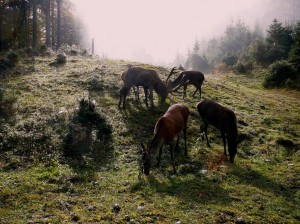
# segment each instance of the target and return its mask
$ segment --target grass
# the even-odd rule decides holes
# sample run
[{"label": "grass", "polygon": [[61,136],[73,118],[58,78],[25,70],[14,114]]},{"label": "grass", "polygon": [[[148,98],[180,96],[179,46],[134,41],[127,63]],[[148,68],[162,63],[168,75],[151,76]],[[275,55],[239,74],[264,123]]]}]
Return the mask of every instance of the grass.
[{"label": "grass", "polygon": [[[24,73],[1,80],[0,87],[5,89],[16,98],[11,116],[1,120],[0,137],[3,141],[0,146],[0,223],[174,223],[180,221],[184,223],[295,223],[300,222],[300,200],[299,175],[300,167],[299,148],[300,124],[299,120],[300,94],[296,91],[279,89],[267,90],[262,87],[263,71],[259,70],[250,75],[222,74],[206,74],[203,86],[203,97],[213,99],[234,110],[239,121],[238,130],[247,137],[239,146],[235,164],[230,164],[221,158],[223,148],[220,134],[213,128],[209,126],[209,137],[212,145],[208,148],[199,131],[200,121],[196,107],[200,99],[190,97],[194,87],[188,87],[188,98],[183,101],[182,96],[169,95],[165,104],[160,103],[155,93],[155,108],[148,108],[136,101],[132,93],[128,99],[126,111],[118,109],[119,91],[122,84],[120,76],[130,62],[94,58],[70,57],[65,66],[55,67],[49,65],[55,58],[37,58],[22,65]],[[175,102],[181,102],[188,106],[191,111],[188,129],[188,147],[189,157],[184,159],[183,150],[175,153],[179,175],[173,176],[168,149],[163,152],[161,168],[152,169],[149,177],[143,176],[139,177],[139,164],[141,157],[140,142],[147,143],[151,138],[156,120]],[[96,102],[96,110],[105,116],[112,129],[110,144],[102,144],[97,150],[86,154],[79,158],[67,158],[62,155],[64,138],[68,132],[68,128],[79,107],[79,100],[83,97],[88,97]],[[147,65],[141,65],[156,70],[164,80],[167,76],[169,69]],[[89,84],[95,77],[100,79],[101,91],[91,91]],[[121,208],[119,212],[113,209],[116,203]],[[183,140],[179,147],[183,149]]]}]

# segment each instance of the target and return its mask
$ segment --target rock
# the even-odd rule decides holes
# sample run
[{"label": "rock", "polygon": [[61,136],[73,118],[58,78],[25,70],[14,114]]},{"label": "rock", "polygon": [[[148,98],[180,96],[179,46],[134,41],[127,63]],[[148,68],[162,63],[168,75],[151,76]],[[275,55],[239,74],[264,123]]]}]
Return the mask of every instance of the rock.
[{"label": "rock", "polygon": [[121,209],[119,205],[116,203],[113,207],[113,212],[118,213],[119,213]]},{"label": "rock", "polygon": [[243,217],[238,217],[235,223],[238,224],[246,224],[246,223],[243,219]]},{"label": "rock", "polygon": [[138,206],[138,208],[136,208],[140,211],[143,211],[144,210],[144,206]]},{"label": "rock", "polygon": [[201,172],[200,170],[201,174],[205,174],[209,171],[205,170],[201,170]]},{"label": "rock", "polygon": [[143,203],[141,203],[138,207],[137,209],[140,211],[143,211],[144,209],[145,204]]},{"label": "rock", "polygon": [[87,209],[90,211],[94,211],[96,208],[96,206],[90,205],[89,205]]},{"label": "rock", "polygon": [[129,222],[130,220],[130,219],[129,215],[125,215],[124,220],[125,218],[125,221]]},{"label": "rock", "polygon": [[249,133],[254,136],[258,136],[258,133],[255,131],[254,130],[250,130]]}]

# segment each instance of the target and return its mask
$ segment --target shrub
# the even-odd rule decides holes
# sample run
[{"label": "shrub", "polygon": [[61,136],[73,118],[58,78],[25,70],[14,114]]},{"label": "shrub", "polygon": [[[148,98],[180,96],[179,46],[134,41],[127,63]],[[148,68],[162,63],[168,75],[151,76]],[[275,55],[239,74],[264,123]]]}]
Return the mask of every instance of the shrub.
[{"label": "shrub", "polygon": [[292,65],[285,61],[278,61],[270,65],[269,70],[266,76],[265,77],[263,84],[264,87],[285,87],[288,81],[289,84],[292,80],[296,80],[297,78],[296,72]]},{"label": "shrub", "polygon": [[14,113],[14,111],[13,106],[16,101],[16,97],[11,93],[7,92],[5,89],[1,88],[0,89],[0,119],[1,117],[8,118],[10,115],[11,117]]},{"label": "shrub", "polygon": [[251,72],[253,68],[253,63],[251,61],[245,62],[238,61],[234,66],[233,68],[235,72],[240,73],[244,73]]},{"label": "shrub", "polygon": [[238,62],[234,65],[233,70],[238,73],[246,73],[246,69],[243,63],[239,61],[240,62]]},{"label": "shrub", "polygon": [[19,60],[19,54],[16,52],[11,50],[11,51],[8,52],[6,56],[8,60],[11,64],[11,65],[16,66],[14,65],[18,64]]},{"label": "shrub", "polygon": [[236,55],[232,54],[225,53],[227,54],[222,58],[222,62],[228,66],[232,66],[236,63],[238,59]]},{"label": "shrub", "polygon": [[103,80],[100,80],[100,77],[96,75],[93,75],[92,77],[87,80],[88,88],[90,90],[98,91],[102,91],[104,89],[104,85]]},{"label": "shrub", "polygon": [[64,53],[60,53],[58,54],[57,55],[56,60],[56,64],[65,64],[67,62],[67,58],[65,54]]},{"label": "shrub", "polygon": [[105,143],[111,138],[112,129],[110,124],[108,124],[104,116],[97,112],[95,103],[89,99],[83,98],[79,102],[80,106],[78,110],[75,114],[69,126],[69,131],[64,140],[64,155],[70,157],[79,157],[90,152],[95,152],[99,149],[109,143]]}]

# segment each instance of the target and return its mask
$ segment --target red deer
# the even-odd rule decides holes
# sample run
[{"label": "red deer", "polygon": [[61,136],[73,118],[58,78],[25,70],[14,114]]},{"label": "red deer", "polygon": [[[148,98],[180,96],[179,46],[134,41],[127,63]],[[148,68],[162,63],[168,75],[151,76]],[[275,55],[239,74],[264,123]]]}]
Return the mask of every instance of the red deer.
[{"label": "red deer", "polygon": [[168,90],[166,86],[159,77],[157,73],[153,70],[147,69],[145,69],[141,67],[130,67],[123,73],[122,78],[124,77],[124,84],[120,91],[119,107],[121,107],[121,103],[123,103],[123,109],[125,109],[125,104],[126,98],[132,86],[143,86],[144,88],[145,95],[146,99],[146,104],[148,107],[148,96],[149,96],[150,103],[152,107],[153,105],[153,89],[161,98],[164,102],[168,94]]},{"label": "red deer", "polygon": [[174,159],[174,140],[177,136],[176,148],[178,148],[179,140],[179,136],[182,130],[184,134],[185,148],[185,154],[187,157],[186,138],[187,124],[189,113],[189,109],[185,106],[181,104],[175,104],[170,106],[166,113],[161,117],[160,117],[156,123],[154,131],[154,135],[151,141],[147,144],[147,148],[141,143],[143,151],[143,169],[145,174],[149,176],[150,170],[153,164],[154,157],[157,153],[159,149],[158,161],[157,166],[159,166],[162,152],[162,148],[164,144],[169,144],[171,157],[171,160],[173,167],[174,174],[176,174],[176,171]]},{"label": "red deer", "polygon": [[[139,86],[132,86],[134,94],[136,99],[140,101],[139,94]],[[127,73],[125,72],[123,72],[121,76],[121,78],[123,81],[124,83],[126,79],[126,77],[125,77]],[[132,65],[127,66],[130,68],[131,66]]]},{"label": "red deer", "polygon": [[228,150],[231,164],[233,163],[237,150],[238,138],[237,121],[236,117],[233,111],[211,100],[205,99],[197,104],[197,109],[204,123],[204,129],[208,147],[209,143],[207,135],[207,129],[209,124],[215,127],[221,132],[221,136],[223,140],[224,148],[224,154],[227,155],[226,150],[226,139],[228,143]]},{"label": "red deer", "polygon": [[185,71],[181,72],[179,76],[173,81],[168,81],[171,76],[171,75],[175,73],[175,68],[173,68],[170,73],[166,81],[168,89],[172,91],[172,92],[177,90],[183,86],[184,87],[183,98],[187,97],[186,96],[186,90],[188,85],[193,85],[196,87],[196,91],[193,94],[193,98],[198,90],[199,91],[200,97],[201,100],[201,88],[202,84],[204,81],[204,76],[201,72],[197,71]]}]

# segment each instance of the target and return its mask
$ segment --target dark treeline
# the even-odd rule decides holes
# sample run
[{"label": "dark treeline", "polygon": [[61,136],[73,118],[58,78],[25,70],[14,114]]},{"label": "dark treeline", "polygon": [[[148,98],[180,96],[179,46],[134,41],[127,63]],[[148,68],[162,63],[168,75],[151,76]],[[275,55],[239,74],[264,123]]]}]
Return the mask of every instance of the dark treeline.
[{"label": "dark treeline", "polygon": [[239,20],[227,26],[224,34],[218,38],[213,38],[207,41],[200,42],[196,40],[191,51],[189,50],[184,64],[186,68],[208,72],[212,70],[232,70],[239,73],[244,73],[251,72],[254,66],[266,67],[270,66],[271,72],[281,74],[274,74],[278,80],[273,80],[271,84],[267,81],[263,84],[266,86],[287,86],[291,84],[298,89],[299,85],[300,61],[300,21],[288,24],[284,24],[274,19],[265,32],[257,25],[251,28],[243,22]]},{"label": "dark treeline", "polygon": [[34,50],[38,50],[42,47],[47,47],[57,51],[61,44],[74,45],[78,45],[82,44],[84,26],[82,25],[75,12],[73,4],[68,0],[0,0],[0,52],[4,52],[10,49],[32,48]]},{"label": "dark treeline", "polygon": [[[257,25],[252,29],[243,22],[239,20],[227,26],[224,34],[218,38],[213,38],[207,41],[200,42],[196,40],[191,51],[189,51],[185,65],[187,67],[195,69],[200,69],[204,67],[211,67],[217,64],[223,63],[228,66],[233,66],[237,63],[253,62],[262,65],[269,65],[278,60],[286,60],[298,53],[295,49],[299,48],[299,31],[300,23],[285,25],[275,19],[265,32]],[[294,51],[294,55],[290,54]]]}]

